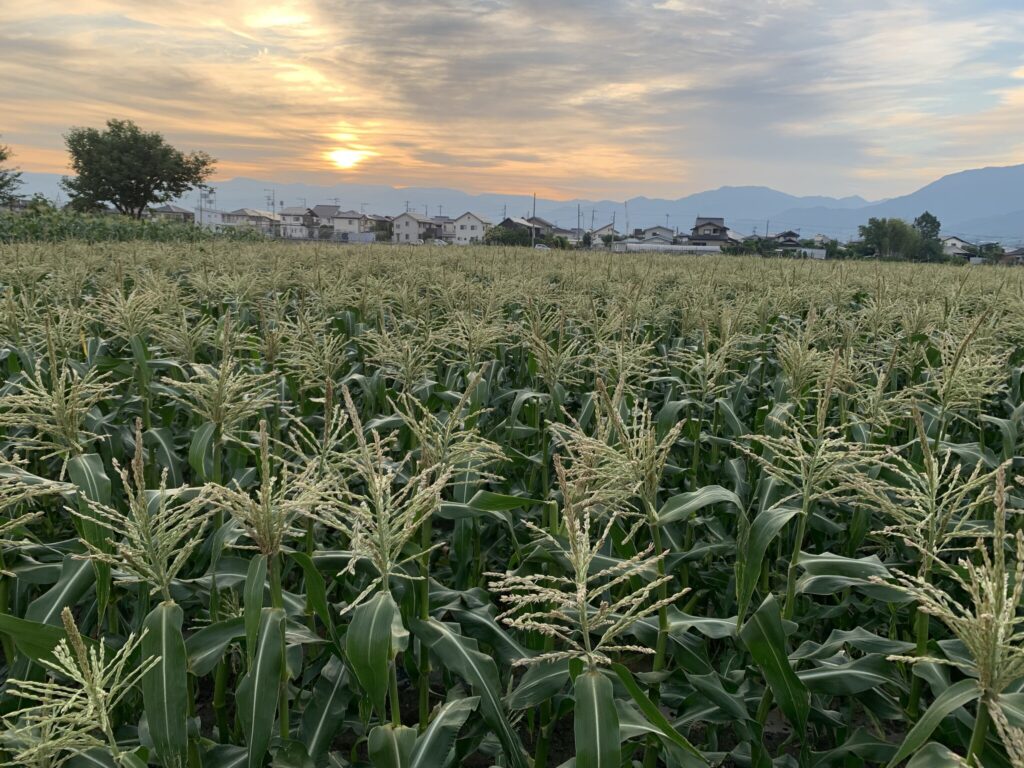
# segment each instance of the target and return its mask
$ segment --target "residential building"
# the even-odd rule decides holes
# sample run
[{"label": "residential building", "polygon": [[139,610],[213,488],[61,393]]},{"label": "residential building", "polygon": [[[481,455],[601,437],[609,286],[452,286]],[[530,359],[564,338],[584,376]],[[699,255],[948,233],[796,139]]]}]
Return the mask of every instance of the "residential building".
[{"label": "residential building", "polygon": [[950,236],[941,239],[942,248],[945,255],[966,258],[972,253],[974,247],[973,244],[957,236]]},{"label": "residential building", "polygon": [[195,214],[190,210],[170,204],[147,209],[148,218],[175,221],[185,223],[194,223],[195,219]]},{"label": "residential building", "polygon": [[612,223],[609,223],[592,231],[592,238],[595,243],[601,242],[605,236],[609,236],[614,239],[620,236],[620,234],[614,227]]},{"label": "residential building", "polygon": [[1015,249],[1007,251],[1000,257],[1000,263],[1010,265],[1019,265],[1024,264],[1024,247],[1020,247]]},{"label": "residential building", "polygon": [[334,239],[343,240],[348,240],[351,235],[357,235],[363,231],[363,214],[352,210],[343,211],[339,209],[333,213],[331,221]]},{"label": "residential building", "polygon": [[544,234],[542,226],[527,219],[516,217],[507,217],[496,226],[506,229],[522,229],[530,233],[538,242],[544,238]]},{"label": "residential building", "polygon": [[280,229],[279,236],[288,239],[309,239],[316,236],[311,230],[318,229],[314,224],[315,216],[312,209],[305,207],[285,207],[280,212]]},{"label": "residential building", "polygon": [[225,222],[225,218],[228,214],[222,211],[209,208],[197,208],[195,212],[195,221],[198,226],[215,231],[220,231],[231,226]]},{"label": "residential building", "polygon": [[225,226],[244,227],[250,227],[266,234],[278,234],[281,218],[277,213],[256,209],[243,208],[222,214],[222,221]]},{"label": "residential building", "polygon": [[456,227],[455,220],[450,217],[440,215],[432,218],[436,229],[436,235],[435,239],[440,239],[447,243],[451,243],[455,241],[456,237]]},{"label": "residential building", "polygon": [[664,240],[671,242],[675,236],[675,232],[670,228],[663,226],[652,226],[641,231],[640,238],[644,240],[649,240],[653,238],[658,237]]},{"label": "residential building", "polygon": [[556,225],[555,225],[539,216],[532,216],[526,219],[526,221],[536,226],[541,234],[546,237],[552,235]]},{"label": "residential building", "polygon": [[453,242],[458,245],[466,245],[476,243],[482,243],[485,234],[493,225],[486,217],[467,211],[453,221],[454,231]]},{"label": "residential building", "polygon": [[400,243],[415,243],[421,240],[425,242],[433,239],[437,236],[436,225],[431,218],[411,211],[407,211],[393,218],[393,242]]},{"label": "residential building", "polygon": [[696,217],[695,224],[687,240],[687,244],[694,246],[716,246],[721,247],[735,244],[738,242],[733,233],[729,231],[725,224],[724,219],[719,217]]}]

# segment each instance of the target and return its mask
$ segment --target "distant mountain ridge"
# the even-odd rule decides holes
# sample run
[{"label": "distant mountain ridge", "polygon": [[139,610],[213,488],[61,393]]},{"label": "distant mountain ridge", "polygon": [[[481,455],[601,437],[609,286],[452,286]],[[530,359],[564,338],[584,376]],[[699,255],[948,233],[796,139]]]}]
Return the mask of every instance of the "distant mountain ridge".
[{"label": "distant mountain ridge", "polygon": [[[614,218],[618,230],[666,225],[686,232],[697,216],[722,216],[732,230],[746,234],[795,230],[808,237],[819,233],[845,240],[856,237],[858,227],[872,217],[897,217],[911,220],[927,209],[941,219],[944,234],[956,234],[970,240],[999,241],[1010,244],[1024,243],[1024,165],[967,170],[947,175],[909,194],[881,201],[868,201],[860,197],[795,196],[764,186],[726,186],[672,200],[637,196],[626,201],[556,200],[536,199],[536,214],[563,227],[605,225]],[[472,194],[445,188],[342,184],[330,186],[287,184],[242,177],[216,182],[218,209],[231,210],[243,207],[266,208],[266,190],[274,189],[276,200],[291,206],[338,202],[343,208],[394,215],[407,209],[456,216],[469,209],[496,222],[505,216],[531,215],[534,206],[531,196],[494,193]],[[59,192],[60,175],[25,172],[23,192],[55,198]],[[179,203],[192,208],[198,203],[194,196],[187,196]]]}]

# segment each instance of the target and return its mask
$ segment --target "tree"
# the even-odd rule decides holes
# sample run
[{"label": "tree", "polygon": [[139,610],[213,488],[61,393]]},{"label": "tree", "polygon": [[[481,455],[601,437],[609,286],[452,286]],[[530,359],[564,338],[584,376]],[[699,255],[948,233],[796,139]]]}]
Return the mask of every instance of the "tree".
[{"label": "tree", "polygon": [[184,153],[168,144],[160,133],[142,131],[134,122],[126,120],[109,120],[104,131],[91,128],[72,128],[65,137],[75,177],[62,180],[62,186],[69,194],[76,209],[94,209],[108,202],[119,212],[139,219],[149,205],[174,200],[190,189],[202,186],[214,169],[214,160],[204,152]]},{"label": "tree", "polygon": [[523,246],[530,246],[530,233],[526,228],[520,227],[504,227],[499,225],[491,228],[485,234],[484,239],[484,243],[490,245]]},{"label": "tree", "polygon": [[919,259],[926,261],[944,261],[944,255],[940,239],[941,223],[937,217],[927,211],[914,220],[914,229],[920,234],[922,241]]},{"label": "tree", "polygon": [[920,234],[924,238],[928,240],[938,240],[940,235],[941,228],[941,224],[938,218],[929,212],[926,211],[914,220],[914,227]]},{"label": "tree", "polygon": [[920,233],[901,219],[892,218],[888,219],[870,218],[867,224],[859,226],[859,233],[867,250],[882,259],[893,260],[899,259],[910,260],[918,260],[922,250],[922,239]]},{"label": "tree", "polygon": [[591,248],[593,241],[593,237],[591,232],[584,232],[581,243],[583,248]]},{"label": "tree", "polygon": [[3,168],[3,164],[7,162],[11,155],[10,148],[4,145],[0,145],[0,205],[11,205],[18,197],[15,193],[16,189],[21,185],[20,172],[14,169]]}]

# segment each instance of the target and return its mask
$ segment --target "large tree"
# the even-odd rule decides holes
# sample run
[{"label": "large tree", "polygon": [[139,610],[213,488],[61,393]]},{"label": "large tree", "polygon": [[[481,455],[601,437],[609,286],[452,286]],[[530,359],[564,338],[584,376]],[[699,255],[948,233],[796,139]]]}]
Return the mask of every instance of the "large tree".
[{"label": "large tree", "polygon": [[5,168],[4,164],[9,160],[11,153],[8,146],[0,145],[0,205],[9,205],[17,199],[16,190],[21,185],[20,172],[10,168]]},{"label": "large tree", "polygon": [[168,144],[160,133],[142,131],[134,122],[126,120],[108,120],[105,131],[92,128],[72,128],[65,137],[75,177],[63,179],[62,185],[71,197],[73,207],[90,210],[108,202],[122,214],[140,218],[148,206],[176,199],[189,189],[202,186],[214,169],[214,160],[204,152],[185,153]]},{"label": "large tree", "polygon": [[922,239],[921,251],[919,258],[925,261],[942,261],[944,257],[942,245],[940,240],[941,224],[938,218],[930,212],[926,211],[914,220],[914,228],[920,235]]},{"label": "large tree", "polygon": [[883,259],[894,259],[919,260],[922,249],[922,238],[919,232],[901,219],[891,218],[870,218],[867,224],[859,227],[859,232],[868,251]]}]

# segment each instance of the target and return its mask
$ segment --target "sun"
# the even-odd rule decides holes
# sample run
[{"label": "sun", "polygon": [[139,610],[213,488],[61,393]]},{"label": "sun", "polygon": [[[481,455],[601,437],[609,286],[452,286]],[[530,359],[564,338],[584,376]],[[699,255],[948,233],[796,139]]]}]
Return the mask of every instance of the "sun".
[{"label": "sun", "polygon": [[368,157],[375,153],[364,150],[360,150],[344,148],[340,148],[327,153],[327,157],[337,168],[344,169],[351,169]]}]

